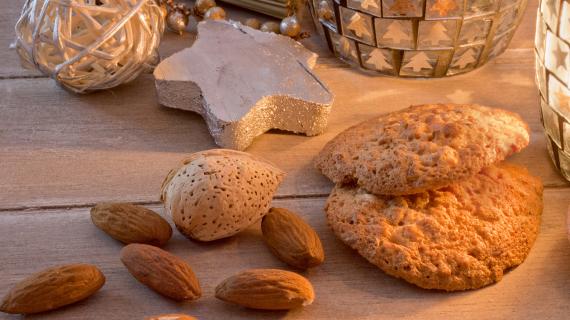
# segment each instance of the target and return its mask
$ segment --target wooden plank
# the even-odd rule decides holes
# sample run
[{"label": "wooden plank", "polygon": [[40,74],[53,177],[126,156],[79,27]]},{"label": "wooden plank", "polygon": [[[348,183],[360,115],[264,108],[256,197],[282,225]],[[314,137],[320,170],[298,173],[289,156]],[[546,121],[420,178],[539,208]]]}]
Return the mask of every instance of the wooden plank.
[{"label": "wooden plank", "polygon": [[[188,153],[216,147],[202,118],[198,114],[162,107],[157,103],[152,75],[145,75],[133,83],[113,90],[78,96],[61,90],[49,79],[0,80],[0,151],[0,208],[76,204],[115,200],[148,202],[157,200],[159,188],[167,172]],[[519,154],[512,156],[510,160],[529,169],[532,174],[541,177],[546,186],[562,187],[568,185],[551,163],[546,150],[539,114],[539,101],[532,64],[526,61],[528,55],[523,52],[519,57],[524,62],[504,63],[492,63],[482,69],[456,77],[428,81],[370,77],[366,71],[354,69],[318,69],[317,73],[335,92],[335,100],[326,133],[313,137],[273,131],[256,138],[247,151],[270,160],[289,173],[277,192],[277,196],[318,194],[329,194],[333,184],[312,167],[312,159],[326,143],[344,129],[368,118],[398,110],[413,104],[446,102],[473,103],[502,108],[518,113],[531,127],[531,144]]]},{"label": "wooden plank", "polygon": [[[287,208],[301,216],[316,230],[323,243],[326,261],[318,267],[304,271],[289,266],[275,257],[265,244],[261,234],[259,223],[234,237],[209,243],[191,242],[174,230],[174,237],[162,248],[182,258],[192,266],[201,284],[203,297],[193,302],[177,302],[159,295],[137,282],[122,265],[118,257],[123,244],[109,237],[91,223],[88,208],[62,210],[6,212],[0,216],[0,255],[3,259],[0,271],[0,295],[2,296],[21,279],[45,268],[60,264],[85,263],[95,265],[105,274],[107,281],[104,287],[92,297],[77,304],[47,313],[32,315],[29,319],[137,319],[163,313],[185,313],[200,319],[263,319],[270,318],[297,319],[370,319],[374,318],[447,319],[471,319],[566,318],[570,308],[566,300],[570,293],[570,251],[565,229],[566,210],[570,202],[568,196],[569,189],[547,190],[544,196],[544,211],[540,233],[526,261],[507,272],[499,283],[476,290],[449,293],[441,291],[421,289],[402,280],[391,277],[364,259],[334,236],[326,227],[323,206],[326,198],[314,199],[276,200],[271,205]],[[315,288],[316,300],[311,306],[290,311],[258,311],[234,306],[215,299],[213,291],[217,284],[230,275],[252,268],[277,268],[297,272],[309,279]],[[164,210],[157,206],[150,206],[155,210],[164,216]],[[10,315],[0,314],[0,319],[13,319]]]},{"label": "wooden plank", "polygon": [[[145,75],[130,84],[112,90],[80,96],[70,94],[60,89],[50,79],[22,79],[0,80],[0,169],[0,209],[41,206],[59,206],[117,200],[137,202],[152,202],[157,200],[159,188],[165,175],[175,163],[189,153],[216,147],[201,117],[195,114],[162,107],[157,103],[152,75]],[[274,162],[289,174],[277,192],[278,197],[297,195],[328,194],[333,184],[312,167],[312,160],[318,151],[340,131],[365,119],[404,108],[411,104],[446,102],[474,103],[503,108],[519,113],[532,127],[531,145],[520,154],[511,157],[512,161],[528,168],[532,174],[541,176],[546,186],[560,187],[569,185],[556,171],[548,158],[538,114],[539,102],[534,78],[532,49],[528,47],[533,31],[527,25],[534,25],[534,11],[537,4],[531,1],[517,36],[511,45],[515,47],[479,70],[451,78],[426,81],[398,79],[372,76],[366,71],[353,68],[327,68],[322,63],[316,73],[328,83],[336,96],[328,128],[324,134],[312,138],[282,132],[272,131],[257,138],[247,150]],[[191,24],[183,37],[166,31],[162,54],[167,56],[189,45],[195,37],[195,25]],[[328,51],[321,36],[304,40],[309,48],[326,55]],[[243,20],[252,13],[238,8],[229,8],[228,17]],[[0,61],[0,73],[16,75],[6,67],[15,65],[8,58]],[[7,3],[8,9],[0,14],[16,12],[16,1]]]}]

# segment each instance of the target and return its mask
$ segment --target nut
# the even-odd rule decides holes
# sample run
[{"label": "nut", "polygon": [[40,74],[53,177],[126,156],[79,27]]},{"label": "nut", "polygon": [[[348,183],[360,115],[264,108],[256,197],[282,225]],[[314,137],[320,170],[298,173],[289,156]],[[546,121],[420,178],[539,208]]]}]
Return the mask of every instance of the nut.
[{"label": "nut", "polygon": [[226,302],[250,308],[272,310],[277,310],[290,309],[310,305],[313,301],[315,297],[313,289],[309,281],[303,277],[295,273],[283,270],[269,269],[253,269],[231,276],[220,283],[215,289],[215,297]]},{"label": "nut", "polygon": [[190,316],[179,314],[162,314],[164,315],[159,315],[145,318],[142,320],[198,320],[195,318]]},{"label": "nut", "polygon": [[187,237],[203,241],[209,241],[231,236],[249,227],[266,214],[274,193],[286,174],[274,165],[262,158],[245,153],[232,150],[218,149],[195,153],[178,163],[167,176],[162,186],[161,199],[166,210],[170,215],[178,230]]},{"label": "nut", "polygon": [[105,284],[105,277],[98,269],[90,265],[82,264],[72,264],[48,268],[23,280],[10,289],[0,304],[0,311],[12,314],[25,314],[41,312],[55,309],[81,300],[90,296],[99,290]]},{"label": "nut", "polygon": [[172,229],[169,223],[163,218],[155,212],[146,208],[122,202],[115,203],[106,203],[98,204],[91,209],[91,219],[96,226],[112,237],[127,244],[134,243],[139,243],[160,246],[165,244],[172,237]]},{"label": "nut", "polygon": [[290,211],[282,208],[271,208],[262,220],[261,227],[263,236],[270,248],[280,259],[293,266],[298,268],[305,269],[318,266],[324,261],[324,251],[320,240],[316,232],[302,219]]},{"label": "nut", "polygon": [[120,260],[134,277],[140,282],[156,292],[171,298],[178,300],[193,300],[198,299],[201,295],[201,289],[198,281],[191,267],[186,263],[177,257],[159,248],[153,246],[142,244],[129,244],[122,249],[120,253]]}]

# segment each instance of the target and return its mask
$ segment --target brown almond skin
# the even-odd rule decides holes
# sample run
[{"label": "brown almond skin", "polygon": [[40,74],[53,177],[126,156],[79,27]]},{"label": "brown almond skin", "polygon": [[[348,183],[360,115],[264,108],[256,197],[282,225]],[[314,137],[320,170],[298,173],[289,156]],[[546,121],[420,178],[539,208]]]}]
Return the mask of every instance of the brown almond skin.
[{"label": "brown almond skin", "polygon": [[12,314],[28,314],[52,310],[81,300],[90,296],[99,290],[105,284],[105,278],[101,271],[91,265],[81,264],[72,264],[48,268],[23,280],[10,289],[0,304],[0,311]]},{"label": "brown almond skin", "polygon": [[159,315],[145,318],[142,320],[198,320],[195,318],[190,316],[178,314],[162,314],[164,315]]},{"label": "brown almond skin", "polygon": [[133,243],[139,243],[160,246],[165,244],[171,237],[173,232],[169,223],[163,218],[155,212],[143,207],[121,202],[96,204],[91,210],[91,219],[96,226],[112,237],[120,241],[128,244]]},{"label": "brown almond skin", "polygon": [[120,259],[125,266],[134,277],[140,282],[156,292],[168,297],[178,300],[193,300],[198,299],[201,295],[201,289],[198,280],[191,267],[186,263],[174,255],[154,246],[142,244],[129,244],[122,249],[120,253]]},{"label": "brown almond skin", "polygon": [[272,207],[262,220],[261,227],[264,239],[277,257],[289,264],[297,268],[306,269],[318,266],[324,261],[324,251],[320,240],[317,234],[311,226],[298,216],[286,209]]},{"label": "brown almond skin", "polygon": [[221,282],[215,289],[215,297],[226,302],[250,308],[270,310],[280,310],[296,308],[309,305],[312,303],[315,297],[314,291],[309,281],[303,277],[295,273],[287,271],[274,269],[253,269],[232,276]]}]

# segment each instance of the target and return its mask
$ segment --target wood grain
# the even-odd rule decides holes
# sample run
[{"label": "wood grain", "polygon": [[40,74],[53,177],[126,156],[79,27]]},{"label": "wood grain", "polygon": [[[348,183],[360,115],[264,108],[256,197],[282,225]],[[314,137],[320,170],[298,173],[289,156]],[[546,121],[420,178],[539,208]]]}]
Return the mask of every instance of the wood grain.
[{"label": "wood grain", "polygon": [[[134,202],[156,201],[161,183],[169,170],[186,154],[216,147],[202,118],[197,114],[163,107],[158,104],[151,75],[147,75],[132,83],[113,90],[77,96],[59,89],[49,79],[21,79],[0,81],[0,158],[0,208],[10,208],[99,202],[112,200]],[[313,168],[312,160],[320,149],[342,130],[371,117],[398,110],[413,104],[446,102],[475,103],[509,110],[518,113],[531,126],[531,144],[519,154],[509,157],[511,161],[528,168],[533,175],[542,177],[545,186],[560,187],[569,185],[554,168],[547,153],[539,113],[539,97],[533,80],[534,72],[529,63],[492,64],[466,75],[451,78],[426,81],[371,77],[364,71],[355,69],[317,69],[317,74],[329,84],[336,96],[326,133],[314,137],[271,131],[255,139],[246,151],[273,162],[288,173],[277,192],[277,196],[328,194],[334,185]]]},{"label": "wood grain", "polygon": [[[323,208],[326,198],[314,199],[274,200],[272,205],[289,209],[299,215],[314,228],[322,241],[326,258],[321,266],[305,271],[291,267],[274,256],[263,240],[259,223],[234,237],[208,243],[190,241],[176,231],[171,239],[163,248],[191,265],[201,284],[203,296],[194,302],[182,303],[160,296],[135,280],[119,261],[119,253],[123,244],[105,234],[90,222],[89,207],[66,210],[26,211],[4,212],[0,217],[0,256],[4,258],[0,270],[0,296],[4,294],[21,279],[50,266],[68,263],[85,263],[94,265],[104,273],[107,280],[105,285],[98,293],[79,303],[50,312],[25,317],[31,319],[138,319],[162,313],[186,313],[201,320],[214,319],[260,319],[273,318],[296,319],[370,319],[374,318],[439,319],[467,319],[564,318],[570,308],[567,302],[570,297],[570,245],[565,233],[564,223],[569,202],[568,188],[559,190],[547,190],[544,195],[544,210],[540,233],[527,259],[519,266],[507,272],[499,283],[476,290],[461,292],[449,292],[421,289],[400,279],[393,278],[365,260],[343,243],[326,227]],[[243,308],[224,303],[214,298],[213,291],[216,285],[228,276],[251,268],[276,268],[300,273],[313,284],[316,296],[315,302],[311,306],[286,312],[261,311]],[[164,210],[156,205],[148,207],[165,216]],[[12,319],[8,315],[0,314],[0,319]]]},{"label": "wood grain", "polygon": [[[78,96],[63,91],[47,78],[35,78],[20,67],[15,52],[8,52],[8,46],[12,39],[9,31],[0,36],[0,52],[4,58],[0,62],[0,110],[0,210],[44,206],[63,206],[108,201],[155,202],[163,179],[172,166],[189,153],[216,147],[202,118],[198,114],[162,107],[157,102],[152,75],[144,75],[134,82],[111,90]],[[532,129],[530,146],[509,160],[529,168],[531,174],[540,176],[546,186],[563,187],[570,185],[555,169],[547,155],[539,114],[539,99],[534,80],[532,43],[537,2],[529,2],[520,27],[506,52],[483,68],[460,76],[427,81],[378,77],[357,68],[338,68],[342,63],[329,52],[323,38],[316,33],[305,15],[304,26],[313,31],[313,37],[302,41],[307,47],[321,56],[316,72],[331,88],[336,96],[326,133],[319,136],[309,137],[276,131],[271,131],[257,138],[246,151],[263,157],[275,163],[289,174],[277,192],[277,197],[284,197],[328,194],[334,185],[312,167],[312,159],[327,142],[344,129],[368,118],[404,108],[412,104],[447,102],[474,103],[507,109],[520,114]],[[160,53],[165,57],[191,45],[196,36],[196,23],[192,20],[183,36],[166,31]],[[6,29],[15,23],[23,0],[8,2],[0,15],[0,27]],[[242,21],[255,13],[225,4],[229,18]],[[262,22],[271,19],[260,15]]]}]

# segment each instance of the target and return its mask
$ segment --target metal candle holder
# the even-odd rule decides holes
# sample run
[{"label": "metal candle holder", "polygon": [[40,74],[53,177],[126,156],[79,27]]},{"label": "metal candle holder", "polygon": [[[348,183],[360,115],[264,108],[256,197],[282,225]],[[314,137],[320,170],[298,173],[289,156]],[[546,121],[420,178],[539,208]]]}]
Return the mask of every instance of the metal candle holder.
[{"label": "metal candle holder", "polygon": [[341,59],[353,65],[385,75],[410,78],[436,78],[459,74],[474,70],[505,51],[520,23],[527,0],[308,0],[316,27],[324,33],[330,50]]}]

